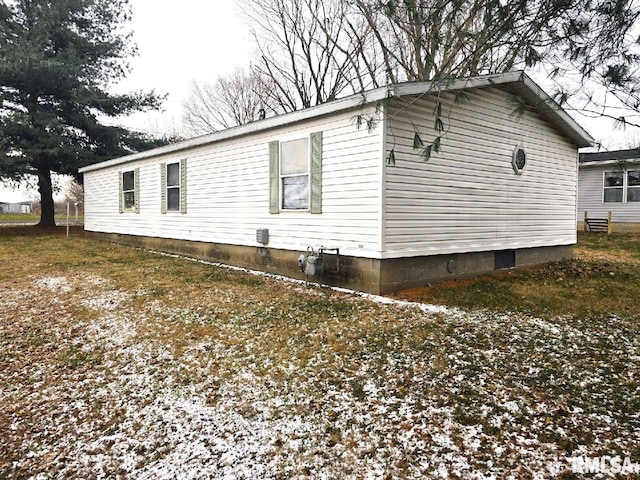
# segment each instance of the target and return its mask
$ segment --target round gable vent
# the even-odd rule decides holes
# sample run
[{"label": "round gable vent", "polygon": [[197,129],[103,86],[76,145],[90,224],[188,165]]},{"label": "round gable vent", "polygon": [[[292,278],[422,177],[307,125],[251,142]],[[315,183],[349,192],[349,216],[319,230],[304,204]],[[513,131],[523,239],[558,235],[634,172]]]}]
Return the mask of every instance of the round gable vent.
[{"label": "round gable vent", "polygon": [[512,166],[516,174],[522,174],[526,166],[527,156],[525,151],[523,147],[518,146],[514,149],[512,161]]}]

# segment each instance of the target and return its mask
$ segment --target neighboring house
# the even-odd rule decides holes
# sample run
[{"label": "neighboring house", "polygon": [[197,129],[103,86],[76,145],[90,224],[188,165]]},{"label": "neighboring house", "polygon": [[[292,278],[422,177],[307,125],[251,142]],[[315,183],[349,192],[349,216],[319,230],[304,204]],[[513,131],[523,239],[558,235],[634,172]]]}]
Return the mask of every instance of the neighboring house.
[{"label": "neighboring house", "polygon": [[[324,273],[310,279],[380,294],[444,279],[533,264],[569,257],[576,240],[575,222],[578,148],[591,145],[593,139],[522,71],[457,80],[445,83],[409,83],[380,88],[310,108],[82,168],[85,188],[85,229],[96,238],[218,260],[225,263],[301,277],[298,258],[307,255],[308,247],[339,249],[325,252]],[[420,143],[428,146],[436,136],[435,124],[442,130],[442,149],[425,161]]]},{"label": "neighboring house", "polygon": [[612,231],[640,230],[640,149],[628,149],[608,152],[588,153],[581,153],[579,161],[579,186],[577,219],[579,228],[582,228],[586,210],[589,218],[606,218],[611,211]]},{"label": "neighboring house", "polygon": [[0,213],[28,214],[33,213],[33,203],[30,201],[24,201],[22,202],[0,202]]}]

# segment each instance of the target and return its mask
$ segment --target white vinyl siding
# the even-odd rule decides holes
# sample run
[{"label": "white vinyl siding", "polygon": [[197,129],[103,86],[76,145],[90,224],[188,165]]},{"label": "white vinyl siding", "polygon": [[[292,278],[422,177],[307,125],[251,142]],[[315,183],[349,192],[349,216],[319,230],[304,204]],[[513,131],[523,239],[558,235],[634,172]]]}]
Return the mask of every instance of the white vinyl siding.
[{"label": "white vinyl siding", "polygon": [[[122,222],[118,217],[117,195],[113,195],[115,206],[109,198],[109,191],[118,192],[117,176],[111,173],[117,166],[85,172],[85,180],[92,190],[85,220],[85,228],[90,231],[182,239],[216,243],[255,246],[257,228],[269,228],[269,248],[306,251],[307,246],[339,247],[341,254],[377,258],[380,254],[380,222],[382,155],[382,135],[380,127],[371,131],[356,128],[353,122],[354,110],[340,113],[191,149],[130,162],[142,172],[140,216]],[[321,132],[322,164],[321,214],[315,214],[307,210],[294,210],[275,215],[269,214],[269,146],[271,142],[297,138],[314,138],[314,132]],[[160,211],[161,163],[169,164],[184,158],[189,158],[185,201],[189,211],[184,215],[162,215]],[[115,186],[109,183],[109,174],[116,180]]]},{"label": "white vinyl siding", "polygon": [[[639,194],[635,178],[629,180],[629,172],[640,172],[640,167],[637,162],[630,162],[625,169],[617,169],[626,175],[627,183],[627,202],[604,202],[604,186],[606,173],[616,170],[613,165],[581,165],[579,171],[579,184],[577,220],[581,222],[584,218],[584,212],[587,211],[590,218],[607,218],[608,212],[612,211],[612,222],[627,223],[640,223],[640,201],[634,201]],[[629,190],[633,201],[629,201]],[[635,173],[630,176],[635,177]]]},{"label": "white vinyl siding", "polygon": [[[304,251],[310,246],[340,247],[340,254],[370,258],[388,258],[575,244],[576,239],[577,147],[530,108],[518,115],[515,96],[494,87],[466,91],[466,101],[454,104],[454,94],[442,94],[445,131],[441,150],[425,162],[412,147],[415,127],[426,145],[434,138],[434,98],[427,96],[389,102],[379,123],[371,130],[356,127],[356,115],[376,115],[376,106],[358,107],[209,143],[127,162],[126,167],[115,165],[86,171],[87,199],[84,227],[90,231],[136,235],[238,245],[256,246],[256,229],[270,229],[267,248]],[[281,143],[302,138],[309,139],[311,162],[306,173],[322,182],[308,181],[308,209],[281,210]],[[134,168],[140,170],[140,214],[132,219],[118,213],[118,181],[114,171]],[[189,169],[181,168],[180,207],[185,215],[161,215],[161,192],[168,193],[161,166],[185,160],[189,159]],[[526,170],[516,176],[512,164],[514,148],[521,145],[527,153]],[[391,147],[395,153],[395,166],[385,165]],[[602,175],[600,171],[598,191],[602,205]]]},{"label": "white vinyl siding", "polygon": [[[576,178],[577,149],[534,112],[528,109],[520,117],[515,111],[515,97],[496,88],[466,91],[466,101],[455,102],[454,94],[443,95],[443,120],[446,132],[442,139],[440,153],[434,152],[429,160],[423,160],[413,148],[414,127],[418,129],[425,145],[433,140],[435,99],[427,97],[394,104],[390,107],[387,142],[387,153],[393,148],[395,153],[395,166],[386,166],[384,239],[387,257],[480,251],[574,244],[576,240],[575,220],[577,183]],[[512,163],[515,146],[522,146],[527,153],[527,168],[519,175],[515,175]]]}]

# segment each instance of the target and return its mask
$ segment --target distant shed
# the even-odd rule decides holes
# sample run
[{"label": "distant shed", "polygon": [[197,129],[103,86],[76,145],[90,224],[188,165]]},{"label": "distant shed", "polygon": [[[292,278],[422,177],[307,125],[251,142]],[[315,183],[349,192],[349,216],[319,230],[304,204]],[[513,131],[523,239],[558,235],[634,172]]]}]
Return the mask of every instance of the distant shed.
[{"label": "distant shed", "polygon": [[[85,188],[85,229],[97,238],[218,260],[225,263],[300,277],[299,258],[324,246],[324,271],[311,279],[380,294],[449,278],[479,274],[502,268],[526,266],[570,256],[575,239],[578,148],[591,145],[591,137],[523,72],[460,79],[444,83],[407,83],[376,89],[321,105],[82,168]],[[419,145],[433,142],[437,97],[440,101],[444,129],[441,149],[425,161]]]},{"label": "distant shed", "polygon": [[0,213],[25,214],[29,214],[33,213],[33,202],[29,201],[24,201],[20,202],[0,202]]}]

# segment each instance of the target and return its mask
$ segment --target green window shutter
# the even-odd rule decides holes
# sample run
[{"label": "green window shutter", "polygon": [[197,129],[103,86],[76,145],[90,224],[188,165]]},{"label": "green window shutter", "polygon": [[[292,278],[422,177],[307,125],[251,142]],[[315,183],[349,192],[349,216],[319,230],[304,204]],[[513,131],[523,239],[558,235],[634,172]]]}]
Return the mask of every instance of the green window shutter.
[{"label": "green window shutter", "polygon": [[314,214],[318,214],[322,213],[322,132],[311,133],[311,160],[310,183],[310,213]]},{"label": "green window shutter", "polygon": [[180,210],[182,214],[187,214],[187,159],[183,159],[180,163],[180,176],[181,174],[180,183]]},{"label": "green window shutter", "polygon": [[136,168],[134,171],[134,199],[135,213],[140,213],[140,169]]},{"label": "green window shutter", "polygon": [[278,214],[280,210],[279,205],[279,141],[274,141],[269,143],[269,163],[270,167],[269,172],[269,212],[272,214]]},{"label": "green window shutter", "polygon": [[166,166],[165,162],[160,164],[161,172],[161,186],[160,184],[161,192],[161,213],[166,215],[167,211],[167,197],[166,199],[167,194],[166,189],[167,191],[166,185],[167,181],[166,176]]},{"label": "green window shutter", "polygon": [[119,180],[119,193],[118,191],[119,197],[119,213],[123,213],[123,172],[118,172]]}]

